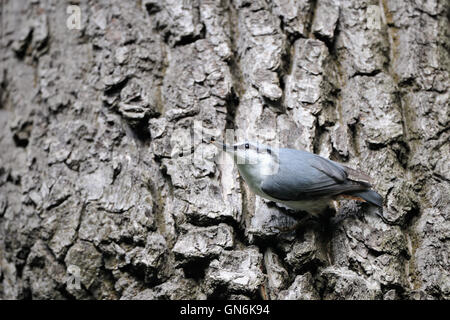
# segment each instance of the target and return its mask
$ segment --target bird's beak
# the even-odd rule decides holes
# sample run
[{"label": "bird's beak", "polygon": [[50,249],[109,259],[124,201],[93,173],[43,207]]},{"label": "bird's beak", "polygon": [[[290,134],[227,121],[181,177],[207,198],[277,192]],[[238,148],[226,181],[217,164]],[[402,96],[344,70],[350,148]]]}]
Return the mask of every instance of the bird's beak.
[{"label": "bird's beak", "polygon": [[216,146],[217,148],[226,152],[231,153],[233,152],[233,148],[227,145],[220,140],[217,139],[213,137],[210,137],[209,142]]},{"label": "bird's beak", "polygon": [[210,143],[216,146],[218,149],[228,153],[234,153],[234,148],[227,145],[222,141],[214,136],[212,132],[204,132],[195,131],[201,138],[202,136],[202,141],[206,143]]}]

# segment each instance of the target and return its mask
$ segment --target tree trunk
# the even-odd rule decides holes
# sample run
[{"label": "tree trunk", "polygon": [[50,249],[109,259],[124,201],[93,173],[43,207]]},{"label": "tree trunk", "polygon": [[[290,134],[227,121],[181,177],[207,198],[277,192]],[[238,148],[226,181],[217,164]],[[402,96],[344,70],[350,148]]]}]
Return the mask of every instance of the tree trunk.
[{"label": "tree trunk", "polygon": [[[172,0],[106,1],[6,0],[1,2],[0,128],[0,298],[5,299],[202,299],[207,298],[256,299],[450,299],[449,232],[449,140],[450,9],[448,1],[379,0]],[[228,159],[214,160],[220,151],[198,139],[188,140],[195,123],[224,136],[227,129],[236,129],[252,141],[311,151],[367,173],[385,202],[381,217],[369,205],[345,199],[321,219],[310,221],[294,232],[281,232],[305,215],[287,210],[253,195]]]}]

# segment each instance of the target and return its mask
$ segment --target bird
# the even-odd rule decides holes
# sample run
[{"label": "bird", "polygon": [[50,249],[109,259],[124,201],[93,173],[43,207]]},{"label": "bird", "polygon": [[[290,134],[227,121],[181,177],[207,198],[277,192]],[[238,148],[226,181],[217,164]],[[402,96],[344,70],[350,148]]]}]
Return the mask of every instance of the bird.
[{"label": "bird", "polygon": [[318,217],[331,205],[334,200],[349,199],[365,202],[378,208],[383,208],[383,197],[371,188],[370,177],[363,173],[336,162],[307,151],[285,148],[275,148],[262,144],[247,141],[230,145],[224,143],[214,137],[210,137],[209,142],[232,156],[241,176],[252,192],[261,197],[274,202],[280,203],[292,209],[306,212],[313,216]]}]

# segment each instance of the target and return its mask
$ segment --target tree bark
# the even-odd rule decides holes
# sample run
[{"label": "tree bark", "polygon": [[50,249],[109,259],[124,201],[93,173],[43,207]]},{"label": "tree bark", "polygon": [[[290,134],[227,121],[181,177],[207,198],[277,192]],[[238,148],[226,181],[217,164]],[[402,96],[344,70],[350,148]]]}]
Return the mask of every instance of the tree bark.
[{"label": "tree bark", "polygon": [[[0,299],[199,299],[212,298],[251,299],[450,299],[449,233],[450,228],[449,141],[450,6],[448,1],[379,0],[258,0],[20,1],[1,1],[0,141]],[[236,129],[252,141],[311,151],[367,173],[386,202],[380,218],[371,206],[345,199],[323,219],[310,221],[294,232],[280,232],[304,216],[252,195],[227,157],[222,164],[214,160],[220,151],[200,141],[184,144],[197,120],[207,129],[224,136],[227,129]]]}]

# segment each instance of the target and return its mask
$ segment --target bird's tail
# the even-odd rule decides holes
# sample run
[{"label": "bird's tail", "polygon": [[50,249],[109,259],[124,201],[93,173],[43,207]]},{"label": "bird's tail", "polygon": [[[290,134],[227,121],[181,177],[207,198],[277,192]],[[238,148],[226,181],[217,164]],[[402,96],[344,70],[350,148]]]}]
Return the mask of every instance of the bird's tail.
[{"label": "bird's tail", "polygon": [[364,191],[360,191],[352,193],[351,194],[355,196],[359,197],[371,204],[379,207],[383,207],[383,197],[375,191],[371,190],[366,190]]}]

